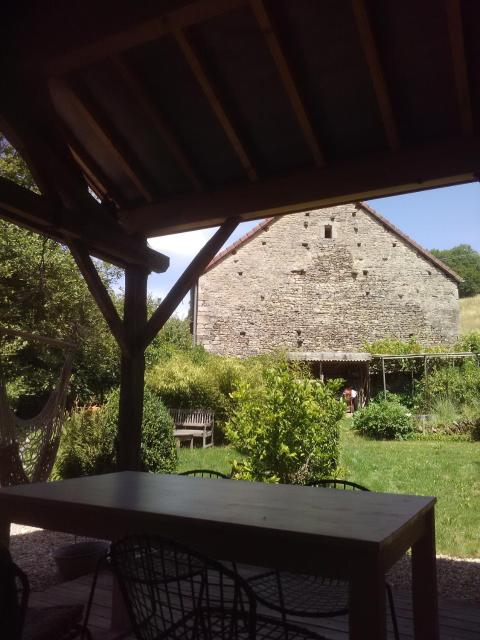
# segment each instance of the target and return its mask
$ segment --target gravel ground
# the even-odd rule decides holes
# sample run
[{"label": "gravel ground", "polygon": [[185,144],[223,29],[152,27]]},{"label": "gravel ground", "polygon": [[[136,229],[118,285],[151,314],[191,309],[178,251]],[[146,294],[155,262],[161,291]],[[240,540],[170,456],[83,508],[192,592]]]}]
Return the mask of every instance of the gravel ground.
[{"label": "gravel ground", "polygon": [[[12,524],[11,531],[11,552],[14,559],[17,563],[28,575],[32,590],[37,591],[42,590],[59,582],[55,564],[52,554],[57,547],[77,541],[84,541],[88,538],[76,538],[72,535]],[[474,559],[458,559],[439,555],[437,559],[438,587],[440,597],[458,600],[464,600],[480,604],[480,558]],[[398,589],[408,590],[411,583],[411,564],[409,556],[405,556],[392,570],[388,577],[389,582]]]}]

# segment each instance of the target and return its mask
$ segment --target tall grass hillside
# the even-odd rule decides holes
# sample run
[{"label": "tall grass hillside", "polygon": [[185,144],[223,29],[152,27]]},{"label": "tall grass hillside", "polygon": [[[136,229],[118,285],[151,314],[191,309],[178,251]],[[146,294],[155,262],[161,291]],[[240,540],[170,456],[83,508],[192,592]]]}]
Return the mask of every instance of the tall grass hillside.
[{"label": "tall grass hillside", "polygon": [[463,334],[475,330],[480,330],[480,295],[459,299],[460,307],[460,332]]}]

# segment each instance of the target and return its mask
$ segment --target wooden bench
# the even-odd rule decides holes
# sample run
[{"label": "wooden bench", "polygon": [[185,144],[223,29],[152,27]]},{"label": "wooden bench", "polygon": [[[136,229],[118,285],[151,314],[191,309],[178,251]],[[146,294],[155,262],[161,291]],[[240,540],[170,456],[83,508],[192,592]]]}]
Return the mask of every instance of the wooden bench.
[{"label": "wooden bench", "polygon": [[213,446],[214,413],[209,411],[203,410],[175,409],[168,409],[174,421],[174,435],[176,439],[177,447],[180,447],[182,441],[188,441],[190,448],[193,448],[194,438],[202,438],[202,448]]}]

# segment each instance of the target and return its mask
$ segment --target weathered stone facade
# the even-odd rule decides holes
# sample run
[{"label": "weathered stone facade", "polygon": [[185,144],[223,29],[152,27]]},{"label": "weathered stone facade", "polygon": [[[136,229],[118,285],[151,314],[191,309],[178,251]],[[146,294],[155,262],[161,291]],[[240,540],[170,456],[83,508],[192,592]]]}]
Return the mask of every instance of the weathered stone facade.
[{"label": "weathered stone facade", "polygon": [[457,281],[454,274],[368,207],[360,204],[352,204],[284,216],[268,223],[231,251],[226,251],[200,279],[198,287],[197,340],[210,352],[243,356],[267,352],[277,348],[306,351],[361,350],[364,343],[390,336],[405,340],[412,336],[429,345],[452,341],[458,334],[459,312]]}]

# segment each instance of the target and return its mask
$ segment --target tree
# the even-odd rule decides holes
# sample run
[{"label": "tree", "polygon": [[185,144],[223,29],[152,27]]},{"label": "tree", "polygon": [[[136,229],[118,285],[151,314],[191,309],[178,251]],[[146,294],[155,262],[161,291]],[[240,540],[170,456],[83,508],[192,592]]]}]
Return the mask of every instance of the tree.
[{"label": "tree", "polygon": [[465,244],[461,244],[451,249],[443,250],[439,250],[433,249],[431,253],[441,260],[465,280],[459,284],[459,296],[462,298],[480,294],[480,253],[476,251],[469,245]]},{"label": "tree", "polygon": [[38,191],[30,172],[25,162],[15,148],[10,145],[4,136],[0,132],[0,176],[7,178],[19,185],[34,191]]},{"label": "tree", "polygon": [[[58,243],[0,220],[0,323],[6,326],[71,341],[78,344],[71,387],[72,392],[81,402],[99,400],[110,388],[118,384],[118,348],[80,273],[68,249]],[[23,339],[0,336],[0,352],[2,356],[2,372],[9,385],[9,392],[14,400],[23,397],[25,403],[37,405],[54,383],[63,359],[62,351]],[[109,290],[119,277],[119,270],[111,266],[99,265],[99,272]]]},{"label": "tree", "polygon": [[[75,358],[71,388],[72,394],[81,401],[92,401],[100,398],[112,387],[118,384],[119,356],[117,346],[67,248],[56,242],[0,220],[0,323],[6,326],[73,341],[79,345]],[[63,359],[61,351],[19,338],[0,336],[1,372],[7,382],[10,395],[13,401],[23,400],[23,410],[36,409],[54,383]],[[32,176],[18,152],[0,134],[0,175],[30,189],[36,189]],[[99,274],[114,297],[112,286],[120,277],[120,269],[98,262]]]}]

